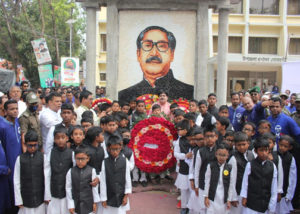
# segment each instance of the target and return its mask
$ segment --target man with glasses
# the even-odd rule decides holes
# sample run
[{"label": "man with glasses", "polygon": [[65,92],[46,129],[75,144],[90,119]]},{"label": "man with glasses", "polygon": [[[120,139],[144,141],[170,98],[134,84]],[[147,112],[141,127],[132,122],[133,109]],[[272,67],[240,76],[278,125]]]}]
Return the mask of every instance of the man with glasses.
[{"label": "man with glasses", "polygon": [[119,92],[119,100],[129,102],[132,97],[137,97],[144,94],[156,94],[158,90],[162,89],[168,92],[170,98],[175,99],[182,97],[189,99],[193,98],[194,87],[178,80],[174,78],[172,69],[170,69],[171,62],[173,62],[176,44],[176,40],[173,34],[162,27],[156,26],[150,26],[143,30],[139,35],[137,39],[137,58],[142,70],[144,76],[143,80],[135,85],[123,90]]}]

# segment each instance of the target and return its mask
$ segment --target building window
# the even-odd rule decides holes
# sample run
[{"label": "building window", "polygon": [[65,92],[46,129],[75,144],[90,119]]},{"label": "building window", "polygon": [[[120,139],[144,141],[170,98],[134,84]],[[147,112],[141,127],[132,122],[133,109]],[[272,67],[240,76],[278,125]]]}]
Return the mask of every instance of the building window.
[{"label": "building window", "polygon": [[290,15],[300,15],[300,0],[290,0],[288,1],[288,5],[287,14]]},{"label": "building window", "polygon": [[292,55],[300,55],[300,38],[290,38],[289,47],[289,54]]},{"label": "building window", "polygon": [[[242,14],[243,12],[243,0],[239,1],[241,2],[235,4],[231,4],[231,8],[232,8],[230,11],[231,14]],[[219,13],[219,9],[215,6],[216,7],[210,7],[213,9],[213,13]]]},{"label": "building window", "polygon": [[101,47],[100,48],[101,52],[106,52],[107,51],[106,44],[106,34],[101,34],[100,37],[100,41]]},{"label": "building window", "polygon": [[[239,37],[229,36],[228,41],[228,53],[242,53],[242,37]],[[218,52],[218,38],[219,37],[215,36],[213,38],[213,52],[216,53]]]},{"label": "building window", "polygon": [[277,47],[278,39],[276,38],[266,38],[260,37],[262,38],[254,37],[249,37],[249,53],[256,54],[277,54]]},{"label": "building window", "polygon": [[100,81],[106,81],[106,73],[100,73]]},{"label": "building window", "polygon": [[251,0],[250,3],[250,14],[269,14],[278,15],[279,13],[279,0]]}]

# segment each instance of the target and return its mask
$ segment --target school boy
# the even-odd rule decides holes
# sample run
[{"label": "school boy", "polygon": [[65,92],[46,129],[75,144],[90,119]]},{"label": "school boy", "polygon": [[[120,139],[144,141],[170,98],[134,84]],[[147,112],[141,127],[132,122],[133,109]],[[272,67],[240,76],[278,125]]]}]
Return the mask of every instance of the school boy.
[{"label": "school boy", "polygon": [[65,183],[66,185],[66,175],[69,169],[73,167],[75,161],[73,153],[71,149],[67,147],[68,136],[67,129],[63,127],[59,127],[54,130],[54,141],[55,145],[52,149],[47,156],[47,160],[49,161],[51,169],[49,175],[50,173],[50,180],[51,200],[47,209],[47,214],[63,214],[68,213]]},{"label": "school boy", "polygon": [[100,196],[103,208],[103,214],[125,214],[130,209],[128,196],[132,191],[130,173],[129,164],[127,160],[124,156],[120,154],[122,148],[121,139],[115,136],[111,136],[108,140],[107,146],[109,157],[105,159],[102,165],[102,169],[100,175],[100,187],[101,191]]},{"label": "school boy", "polygon": [[200,100],[198,104],[199,109],[199,113],[200,112],[203,119],[201,123],[200,124],[200,125],[198,124],[200,123],[195,123],[199,126],[203,127],[201,128],[206,128],[206,127],[214,125],[216,122],[216,121],[215,117],[208,112],[208,104],[206,100]]},{"label": "school boy", "polygon": [[292,203],[291,202],[294,196],[296,186],[297,182],[297,170],[295,160],[291,153],[290,154],[289,150],[292,146],[293,140],[290,136],[286,135],[280,137],[279,143],[279,152],[278,152],[282,160],[283,171],[284,175],[283,182],[283,192],[281,195],[281,199],[279,203],[277,203],[276,212],[277,213],[279,214],[284,213],[290,213],[293,209]]},{"label": "school boy", "polygon": [[187,206],[190,194],[189,187],[189,165],[187,162],[192,159],[193,155],[189,141],[186,136],[190,128],[190,126],[189,121],[185,119],[177,124],[178,135],[180,136],[179,142],[174,149],[174,155],[177,160],[179,160],[179,170],[175,184],[176,187],[181,190],[181,214],[187,214],[188,210]]},{"label": "school boy", "polygon": [[131,172],[134,169],[135,165],[133,151],[128,146],[131,137],[130,130],[126,128],[122,128],[121,130],[120,128],[120,133],[122,137],[122,148],[121,153],[126,157],[129,162],[130,170]]},{"label": "school boy", "polygon": [[68,129],[66,130],[71,130],[73,126],[71,124],[74,114],[74,108],[72,104],[70,103],[63,103],[61,107],[61,112],[60,114],[62,118],[62,122],[56,125],[51,127],[48,133],[46,140],[46,147],[47,147],[46,151],[50,152],[53,147],[54,137],[54,130],[58,128],[62,128],[63,127]]},{"label": "school boy", "polygon": [[97,177],[96,170],[88,165],[89,159],[88,151],[85,145],[82,145],[75,149],[75,155],[76,165],[68,171],[66,178],[66,186],[67,204],[69,211],[69,213],[74,214],[86,214],[95,213],[97,208],[97,204],[100,200],[98,190],[98,185],[92,187],[90,183]]},{"label": "school boy", "polygon": [[269,151],[268,160],[271,160],[275,165],[277,169],[277,175],[278,179],[277,180],[278,192],[278,196],[277,201],[279,202],[281,199],[281,195],[283,192],[283,173],[282,160],[278,152],[273,150],[276,144],[276,136],[272,133],[266,133],[261,136],[261,137],[266,139],[269,143]]},{"label": "school boy", "polygon": [[189,208],[189,213],[191,214],[195,214],[200,212],[199,205],[200,201],[198,196],[196,196],[195,189],[195,165],[197,154],[200,148],[202,148],[204,145],[204,136],[203,129],[197,126],[193,128],[190,134],[190,144],[193,146],[195,144],[194,148],[192,150],[193,155],[191,164],[189,166],[189,177],[191,193],[187,207]]},{"label": "school boy", "polygon": [[201,208],[200,214],[205,213],[204,196],[205,178],[205,174],[207,167],[208,163],[214,160],[215,160],[216,144],[218,137],[216,128],[213,126],[207,126],[205,130],[204,131],[204,139],[206,146],[199,149],[199,150],[196,157],[195,168],[195,192],[196,196],[200,197],[201,204],[199,204],[200,210]]},{"label": "school boy", "polygon": [[235,132],[231,130],[227,130],[225,136],[225,138],[223,142],[225,142],[229,147],[229,157],[228,159],[229,161],[232,156],[235,150],[234,149],[234,134]]},{"label": "school boy", "polygon": [[232,196],[231,200],[232,205],[230,213],[233,214],[241,214],[242,212],[242,199],[240,195],[241,191],[242,184],[244,172],[247,164],[248,162],[253,160],[254,159],[254,155],[252,151],[248,150],[249,144],[249,138],[246,133],[240,132],[236,132],[234,135],[235,151],[230,159],[228,163],[231,164],[232,168],[232,174],[235,175],[235,179],[233,181],[233,185],[234,187]]},{"label": "school boy", "polygon": [[103,121],[104,138],[104,140],[107,146],[108,139],[110,136],[115,135],[121,138],[121,136],[119,132],[117,131],[118,127],[116,120],[113,116],[105,116],[102,121]]},{"label": "school boy", "polygon": [[208,164],[207,169],[205,175],[205,188],[204,192],[205,200],[205,205],[207,208],[207,214],[225,213],[225,214],[229,213],[231,205],[230,201],[234,186],[233,185],[235,177],[232,173],[232,167],[227,161],[229,154],[229,149],[228,144],[222,143],[217,146],[216,154],[216,161],[213,161]]},{"label": "school boy", "polygon": [[136,124],[140,121],[147,118],[146,110],[144,101],[142,100],[137,100],[136,103],[136,110],[134,110],[131,116],[130,127],[133,128],[135,124]]},{"label": "school boy", "polygon": [[269,148],[269,142],[264,139],[259,139],[254,143],[255,152],[257,153],[257,157],[246,165],[246,167],[243,178],[241,194],[242,200],[242,205],[245,207],[242,214],[250,214],[271,213],[275,213],[277,198],[277,170],[275,164],[271,161],[268,160]]},{"label": "school boy", "polygon": [[15,166],[14,175],[15,204],[15,205],[19,207],[19,214],[45,214],[45,203],[48,204],[51,198],[49,187],[49,173],[50,167],[45,155],[38,150],[38,135],[34,130],[29,130],[25,135],[26,152],[22,154],[17,158]]},{"label": "school boy", "polygon": [[217,117],[216,126],[216,128],[218,132],[218,137],[217,144],[222,143],[225,138],[226,131],[230,123],[229,119],[225,117]]},{"label": "school boy", "polygon": [[243,125],[242,132],[243,132],[247,134],[250,141],[249,142],[250,144],[248,149],[251,150],[254,148],[254,144],[255,140],[254,138],[256,131],[255,133],[256,127],[257,126],[253,123],[251,122],[247,122]]}]

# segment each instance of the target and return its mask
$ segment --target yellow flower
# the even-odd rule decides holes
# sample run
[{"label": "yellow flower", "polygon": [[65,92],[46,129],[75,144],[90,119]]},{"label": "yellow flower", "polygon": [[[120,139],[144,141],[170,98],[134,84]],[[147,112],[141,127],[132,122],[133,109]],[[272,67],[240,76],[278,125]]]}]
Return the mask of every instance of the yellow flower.
[{"label": "yellow flower", "polygon": [[226,176],[230,175],[229,174],[229,171],[228,170],[224,170],[223,174]]}]

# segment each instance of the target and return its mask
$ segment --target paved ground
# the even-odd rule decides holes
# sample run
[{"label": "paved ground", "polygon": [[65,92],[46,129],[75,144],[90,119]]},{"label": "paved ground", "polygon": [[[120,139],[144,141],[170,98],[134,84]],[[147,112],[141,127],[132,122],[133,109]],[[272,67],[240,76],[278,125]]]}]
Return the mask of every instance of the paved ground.
[{"label": "paved ground", "polygon": [[145,192],[133,193],[130,197],[130,204],[131,210],[127,213],[130,214],[179,214],[179,209],[176,209],[176,207],[177,199],[176,201],[177,196],[173,194],[161,191],[148,191],[150,192]]},{"label": "paved ground", "polygon": [[133,194],[130,195],[130,206],[131,210],[127,214],[175,214],[179,213],[179,209],[176,208],[178,194],[175,187],[172,182],[165,182],[161,184],[153,184],[149,183],[147,187],[143,187],[139,185],[133,188]]}]

